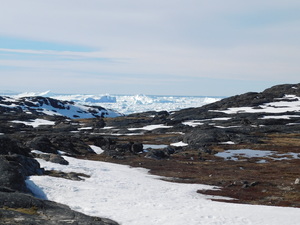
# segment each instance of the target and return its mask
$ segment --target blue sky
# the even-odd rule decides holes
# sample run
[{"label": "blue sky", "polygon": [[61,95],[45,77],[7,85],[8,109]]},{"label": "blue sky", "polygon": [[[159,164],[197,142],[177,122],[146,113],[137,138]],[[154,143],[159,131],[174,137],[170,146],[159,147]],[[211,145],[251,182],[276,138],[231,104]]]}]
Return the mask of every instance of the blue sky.
[{"label": "blue sky", "polygon": [[138,0],[116,1],[92,0],[43,0],[10,0],[2,3],[0,10],[0,90],[27,91],[41,91],[50,90],[57,93],[90,93],[174,95],[203,95],[228,96],[251,91],[261,91],[273,85],[285,83],[299,83],[300,63],[300,2],[293,0],[272,0],[244,2],[236,0],[220,1],[188,0],[184,1],[172,0],[154,0],[150,1]]}]

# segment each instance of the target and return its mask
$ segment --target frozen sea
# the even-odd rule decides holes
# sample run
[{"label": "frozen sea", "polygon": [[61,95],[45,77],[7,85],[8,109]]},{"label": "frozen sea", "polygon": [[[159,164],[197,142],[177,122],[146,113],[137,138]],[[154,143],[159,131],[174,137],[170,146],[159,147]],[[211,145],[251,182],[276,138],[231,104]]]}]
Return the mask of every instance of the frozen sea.
[{"label": "frozen sea", "polygon": [[69,101],[73,101],[80,104],[101,106],[108,109],[112,109],[117,111],[126,115],[128,114],[149,111],[174,111],[186,108],[195,107],[199,107],[219,100],[225,97],[213,96],[165,96],[137,94],[135,95],[125,95],[103,94],[56,94],[49,91],[44,92],[40,93],[29,92],[11,95],[15,97],[39,96],[50,97],[61,100]]}]

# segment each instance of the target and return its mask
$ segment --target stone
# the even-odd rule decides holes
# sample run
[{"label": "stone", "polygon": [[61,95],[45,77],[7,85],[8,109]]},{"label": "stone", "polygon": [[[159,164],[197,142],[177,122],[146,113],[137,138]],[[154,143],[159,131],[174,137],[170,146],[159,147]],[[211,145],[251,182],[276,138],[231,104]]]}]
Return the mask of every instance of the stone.
[{"label": "stone", "polygon": [[132,143],[131,150],[134,154],[135,153],[143,152],[143,144],[141,143],[134,143],[133,145]]},{"label": "stone", "polygon": [[49,161],[55,163],[57,163],[63,165],[69,165],[69,162],[62,157],[62,156],[55,154],[50,154],[50,156]]},{"label": "stone", "polygon": [[57,153],[56,147],[52,144],[48,137],[44,136],[39,136],[32,139],[32,140],[27,143],[27,146],[34,150],[38,150],[47,153]]},{"label": "stone", "polygon": [[1,155],[0,158],[0,183],[2,187],[24,192],[28,192],[25,182],[26,177],[32,175],[39,175],[43,174],[43,169],[41,169],[39,164],[35,159],[31,158],[21,155]]},{"label": "stone", "polygon": [[63,133],[64,134],[56,135],[50,139],[52,140],[51,141],[55,147],[55,149],[58,149],[72,155],[82,155],[93,152],[89,145],[84,142],[81,138],[80,136],[70,135]]},{"label": "stone", "polygon": [[28,148],[19,146],[18,142],[16,140],[12,140],[12,139],[5,136],[0,136],[0,155],[18,154],[22,155],[29,156],[30,149]]},{"label": "stone", "polygon": [[119,224],[109,219],[89,216],[83,214],[72,210],[67,206],[57,203],[50,201],[39,199],[27,194],[21,193],[14,193],[0,192],[0,212],[1,224],[8,224],[13,225],[17,224],[44,225],[65,225],[69,224],[78,225],[117,225]]},{"label": "stone", "polygon": [[152,149],[154,150],[151,150],[147,153],[145,157],[147,158],[158,159],[158,160],[167,158],[169,157],[166,153],[165,151],[157,149]]},{"label": "stone", "polygon": [[36,157],[40,158],[46,161],[49,161],[53,163],[57,163],[63,165],[67,165],[70,163],[61,156],[56,154],[35,154],[35,158]]}]

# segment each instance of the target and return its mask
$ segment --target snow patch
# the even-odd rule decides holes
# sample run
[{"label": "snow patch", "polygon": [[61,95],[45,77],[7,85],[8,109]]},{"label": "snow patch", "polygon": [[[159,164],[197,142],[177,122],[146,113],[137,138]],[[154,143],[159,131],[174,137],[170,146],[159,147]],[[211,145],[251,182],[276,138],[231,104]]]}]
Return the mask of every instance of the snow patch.
[{"label": "snow patch", "polygon": [[102,148],[94,145],[90,145],[91,149],[97,154],[102,154],[104,151]]},{"label": "snow patch", "polygon": [[202,120],[192,120],[188,121],[182,122],[183,125],[187,125],[192,127],[196,127],[205,124],[203,122],[199,122]]},{"label": "snow patch", "polygon": [[219,144],[223,144],[234,145],[235,143],[231,141],[226,141],[228,142],[222,142]]},{"label": "snow patch", "polygon": [[162,149],[168,147],[168,145],[162,145],[148,144],[144,144],[143,147],[145,149],[151,148],[152,149]]},{"label": "snow patch", "polygon": [[176,143],[172,143],[169,145],[173,146],[178,147],[183,147],[188,146],[188,144],[181,141]]},{"label": "snow patch", "polygon": [[149,125],[139,128],[129,128],[127,129],[131,131],[140,130],[144,130],[151,131],[157,129],[165,129],[172,128],[172,126],[167,126],[162,124],[158,124],[156,125]]},{"label": "snow patch", "polygon": [[274,115],[272,116],[264,116],[261,118],[258,119],[289,119],[293,118],[300,117],[300,116],[296,115],[277,115],[279,116]]},{"label": "snow patch", "polygon": [[35,128],[42,125],[55,125],[55,123],[56,122],[47,120],[41,119],[34,119],[36,120],[26,121],[21,121],[15,120],[10,122],[17,123],[23,123],[23,124],[31,126]]},{"label": "snow patch", "polygon": [[32,150],[31,153],[38,154],[49,154],[38,150]]},{"label": "snow patch", "polygon": [[277,225],[287,224],[292,225],[298,224],[300,220],[300,209],[296,208],[235,204],[231,204],[207,200],[208,196],[196,193],[200,189],[213,189],[214,187],[205,185],[195,184],[186,184],[163,181],[160,177],[148,174],[147,170],[140,168],[131,168],[127,166],[95,161],[81,160],[69,157],[63,157],[69,162],[68,166],[59,165],[39,159],[41,166],[48,170],[54,169],[65,172],[73,172],[84,173],[91,176],[83,181],[75,181],[46,176],[31,176],[26,182],[29,188],[38,196],[70,206],[73,209],[92,216],[108,217],[118,222],[123,225],[151,225],[155,224],[172,225],[179,225],[183,224],[196,225],[220,224],[225,225],[264,225],[268,224]]},{"label": "snow patch", "polygon": [[[212,110],[210,111],[218,112],[222,112],[227,114],[246,113],[279,113],[296,112],[300,112],[300,97],[298,97],[294,95],[287,95],[283,98],[279,99],[276,100],[282,100],[282,101],[266,103],[258,107],[252,108],[254,107],[237,107],[229,108],[225,110]],[[286,100],[292,100],[290,99],[295,99],[295,101],[283,101]]]}]

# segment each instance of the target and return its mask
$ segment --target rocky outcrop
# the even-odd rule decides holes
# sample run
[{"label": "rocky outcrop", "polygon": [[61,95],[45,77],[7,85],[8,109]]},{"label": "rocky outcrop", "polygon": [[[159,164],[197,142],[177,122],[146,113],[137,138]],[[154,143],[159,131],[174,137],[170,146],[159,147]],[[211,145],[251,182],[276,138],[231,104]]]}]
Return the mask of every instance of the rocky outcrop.
[{"label": "rocky outcrop", "polygon": [[57,163],[63,165],[67,165],[70,163],[61,156],[57,154],[35,154],[35,156],[42,159],[46,161],[49,161],[53,163]]},{"label": "rocky outcrop", "polygon": [[0,154],[3,155],[18,154],[28,156],[30,151],[30,149],[23,146],[19,146],[22,145],[17,141],[5,136],[0,136]]},{"label": "rocky outcrop", "polygon": [[[224,113],[218,112],[213,112],[209,110],[222,110],[234,107],[257,107],[263,104],[273,102],[277,102],[286,95],[294,95],[300,97],[300,84],[285,84],[283,85],[279,85],[269,88],[264,91],[259,93],[255,92],[251,92],[222,99],[222,100],[203,106],[199,108],[194,108],[184,109],[174,113],[171,118],[176,121],[182,121],[188,119],[194,120],[201,119],[207,119],[217,117],[224,116]],[[291,99],[286,101],[296,101]]]},{"label": "rocky outcrop", "polygon": [[8,224],[12,225],[15,224],[50,225],[59,224],[63,225],[68,224],[106,225],[117,225],[117,223],[108,219],[88,216],[72,210],[68,206],[45,200],[39,199],[29,194],[30,192],[25,182],[26,177],[32,175],[41,175],[44,171],[40,167],[39,163],[35,159],[21,155],[14,154],[16,155],[0,155],[0,224]]},{"label": "rocky outcrop", "polygon": [[61,134],[52,135],[50,139],[51,139],[51,143],[55,146],[56,149],[67,153],[73,155],[82,155],[93,152],[89,145],[85,143],[80,135],[74,135],[61,133]]},{"label": "rocky outcrop", "polygon": [[27,142],[27,146],[33,150],[38,150],[46,153],[50,153],[57,154],[57,150],[56,146],[52,144],[50,140],[45,136],[38,136]]},{"label": "rocky outcrop", "polygon": [[[59,224],[63,225],[68,224],[106,225],[117,225],[117,223],[108,219],[88,216],[72,210],[67,206],[53,202],[37,198],[31,195],[31,191],[25,181],[29,175],[41,175],[45,173],[36,160],[30,156],[30,149],[26,147],[20,147],[21,143],[16,140],[4,136],[0,136],[0,224],[8,224],[12,225],[17,224],[46,225]],[[69,163],[60,156],[56,154],[40,154],[44,157],[48,157],[48,160],[60,164],[66,165]],[[60,177],[76,180],[82,179],[83,174],[75,174],[71,173],[62,175]],[[45,152],[51,144],[48,138],[46,141],[38,141],[36,142],[42,145],[35,145],[41,148],[45,144]]]},{"label": "rocky outcrop", "polygon": [[26,157],[21,159],[22,156],[18,155],[11,156],[5,155],[1,155],[0,158],[0,181],[2,189],[15,190],[15,191],[30,192],[27,188],[25,183],[26,175],[27,173],[29,175],[29,171],[27,172],[27,168],[30,168],[30,170],[34,170],[37,169],[33,162]]},{"label": "rocky outcrop", "polygon": [[62,101],[55,99],[47,97],[43,97],[39,96],[29,97],[15,98],[3,96],[0,100],[0,112],[4,113],[9,112],[20,113],[25,112],[29,112],[34,115],[53,115],[66,117],[74,119],[79,118],[85,118],[112,117],[121,116],[121,114],[112,110],[109,110],[99,106],[91,106],[79,105],[74,102],[70,101]]},{"label": "rocky outcrop", "polygon": [[117,225],[117,223],[111,220],[103,218],[95,217],[91,217],[78,212],[73,211],[67,206],[53,202],[39,199],[27,194],[10,192],[0,192],[0,212],[1,224],[8,224],[12,225],[17,224],[45,225],[65,225],[70,224],[79,225]]}]

